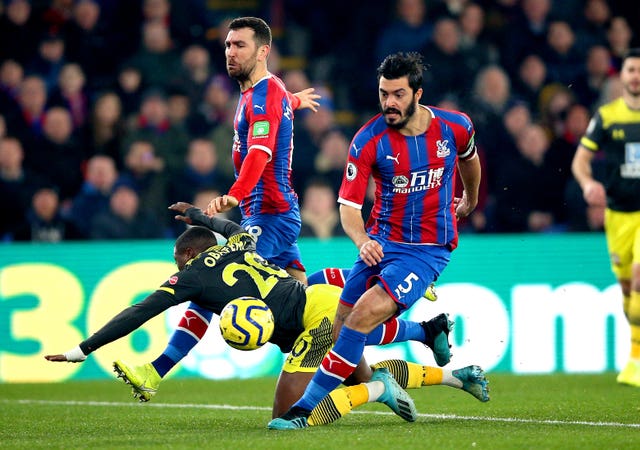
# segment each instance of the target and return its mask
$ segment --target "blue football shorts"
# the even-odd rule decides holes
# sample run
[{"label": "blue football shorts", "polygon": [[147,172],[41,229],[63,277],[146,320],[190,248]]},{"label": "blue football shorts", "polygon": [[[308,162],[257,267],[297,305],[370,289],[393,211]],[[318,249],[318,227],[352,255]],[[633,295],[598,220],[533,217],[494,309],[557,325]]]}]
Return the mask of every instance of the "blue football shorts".
[{"label": "blue football shorts", "polygon": [[375,284],[380,285],[392,298],[398,305],[399,309],[398,314],[412,306],[418,299],[422,298],[429,285],[437,279],[450,260],[451,250],[446,246],[406,244],[388,241],[378,241],[382,246],[384,256],[382,262],[375,266],[369,267],[358,257],[346,280],[340,301],[346,305],[354,305],[363,293]]},{"label": "blue football shorts", "polygon": [[301,256],[299,248],[297,244],[297,240],[301,227],[301,221],[299,215],[279,214],[257,214],[242,220],[241,224],[247,232],[256,238],[257,242],[257,253],[270,262],[280,267],[285,268],[292,267],[304,271],[305,269],[301,261]]}]

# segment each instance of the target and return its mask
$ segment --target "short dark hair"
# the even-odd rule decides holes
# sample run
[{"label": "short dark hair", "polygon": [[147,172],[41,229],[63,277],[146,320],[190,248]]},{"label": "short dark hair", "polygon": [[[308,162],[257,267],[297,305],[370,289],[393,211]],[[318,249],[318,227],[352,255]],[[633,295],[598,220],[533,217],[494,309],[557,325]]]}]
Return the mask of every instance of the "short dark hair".
[{"label": "short dark hair", "polygon": [[378,81],[383,77],[390,80],[398,79],[406,76],[408,77],[409,85],[412,89],[414,93],[422,87],[423,77],[423,64],[422,57],[419,53],[413,52],[406,53],[399,52],[394,54],[387,56],[377,69],[377,77]]},{"label": "short dark hair", "polygon": [[631,48],[627,50],[623,57],[622,62],[623,63],[629,58],[640,58],[640,47],[634,47],[636,48]]},{"label": "short dark hair", "polygon": [[229,30],[235,30],[243,28],[251,28],[254,32],[254,40],[259,45],[267,45],[271,46],[272,42],[272,36],[271,29],[264,20],[256,17],[241,17],[232,20],[229,25]]},{"label": "short dark hair", "polygon": [[192,226],[183,232],[176,240],[175,244],[176,252],[180,254],[185,252],[189,247],[195,250],[199,253],[212,246],[217,245],[217,240],[215,234],[210,229],[200,226]]}]

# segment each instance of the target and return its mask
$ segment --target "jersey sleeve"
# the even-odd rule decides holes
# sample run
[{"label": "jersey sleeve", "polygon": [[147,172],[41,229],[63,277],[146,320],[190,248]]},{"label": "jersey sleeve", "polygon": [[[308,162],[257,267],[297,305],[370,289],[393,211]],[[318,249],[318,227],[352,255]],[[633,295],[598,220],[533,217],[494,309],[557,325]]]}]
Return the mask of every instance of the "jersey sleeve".
[{"label": "jersey sleeve", "polygon": [[462,123],[463,127],[460,127],[460,132],[456,134],[458,158],[461,160],[466,160],[472,158],[477,152],[477,148],[475,142],[475,132],[473,124],[470,118],[465,113],[460,113],[462,117]]},{"label": "jersey sleeve", "polygon": [[278,132],[282,119],[283,112],[282,101],[282,94],[286,95],[286,93],[274,92],[270,92],[270,84],[265,82],[256,87],[256,91],[251,97],[251,104],[247,106],[246,113],[249,126],[247,141],[247,150],[259,149],[267,153],[270,161],[273,156],[276,144]]},{"label": "jersey sleeve", "polygon": [[598,110],[595,115],[591,118],[584,136],[581,138],[580,143],[582,146],[594,152],[598,151],[600,147],[602,140],[604,132],[602,116],[599,110]]},{"label": "jersey sleeve", "polygon": [[243,233],[244,229],[238,224],[229,220],[216,217],[212,217],[206,216],[199,208],[190,208],[186,211],[185,215],[191,219],[193,225],[203,226],[213,231],[218,233],[227,239],[233,235]]},{"label": "jersey sleeve", "polygon": [[101,347],[122,337],[127,335],[138,328],[147,321],[156,316],[170,307],[177,304],[171,296],[166,295],[166,293],[159,290],[151,294],[143,301],[125,309],[115,316],[100,329],[90,337],[81,343],[80,347],[84,354],[87,355]]},{"label": "jersey sleeve", "polygon": [[350,147],[342,182],[339,193],[338,202],[342,204],[356,208],[361,210],[365,197],[371,172],[376,160],[376,146],[372,139],[369,138],[368,133],[359,132],[353,139]]}]

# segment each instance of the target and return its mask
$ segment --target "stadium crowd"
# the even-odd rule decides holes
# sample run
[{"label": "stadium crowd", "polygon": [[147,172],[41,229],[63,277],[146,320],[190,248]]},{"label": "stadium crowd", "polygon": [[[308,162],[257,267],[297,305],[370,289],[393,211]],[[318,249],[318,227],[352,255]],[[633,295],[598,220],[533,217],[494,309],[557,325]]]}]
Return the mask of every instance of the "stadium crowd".
[{"label": "stadium crowd", "polygon": [[620,95],[618,74],[622,55],[640,39],[640,9],[624,0],[393,0],[370,2],[279,0],[267,1],[143,0],[5,0],[0,3],[0,197],[3,201],[0,217],[0,241],[56,241],[76,239],[122,239],[175,238],[183,229],[172,221],[166,205],[186,200],[206,210],[208,201],[228,189],[234,177],[230,155],[238,87],[225,73],[224,43],[230,18],[255,14],[270,23],[275,38],[268,69],[282,77],[291,93],[312,86],[323,95],[319,111],[297,113],[294,143],[293,181],[302,205],[303,236],[329,237],[343,234],[338,222],[336,197],[352,135],[377,108],[374,70],[387,54],[398,51],[419,51],[427,62],[422,103],[465,111],[473,120],[484,172],[479,208],[461,225],[462,232],[554,232],[602,230],[603,208],[587,208],[569,167],[579,140],[597,106]]}]

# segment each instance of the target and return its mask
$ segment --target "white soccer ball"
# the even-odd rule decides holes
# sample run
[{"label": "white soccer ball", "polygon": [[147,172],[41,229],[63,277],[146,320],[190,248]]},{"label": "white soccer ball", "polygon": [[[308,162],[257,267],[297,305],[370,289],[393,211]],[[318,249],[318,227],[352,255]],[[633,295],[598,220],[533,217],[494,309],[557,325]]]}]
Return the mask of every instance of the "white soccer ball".
[{"label": "white soccer ball", "polygon": [[252,297],[240,297],[229,302],[221,311],[219,324],[221,333],[223,338],[228,345],[239,350],[254,350],[264,345],[272,336],[274,329],[274,317],[269,307],[262,300]]}]

